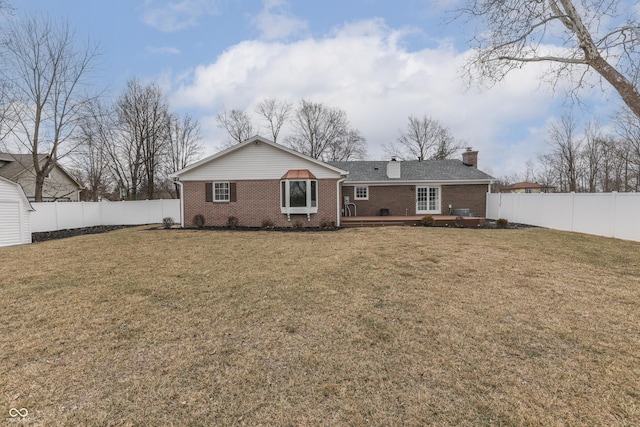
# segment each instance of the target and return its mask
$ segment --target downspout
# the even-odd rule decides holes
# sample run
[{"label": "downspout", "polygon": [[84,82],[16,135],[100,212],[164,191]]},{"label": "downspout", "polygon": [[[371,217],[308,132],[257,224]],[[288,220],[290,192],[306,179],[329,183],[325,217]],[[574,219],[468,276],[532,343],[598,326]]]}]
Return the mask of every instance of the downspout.
[{"label": "downspout", "polygon": [[180,220],[181,228],[185,228],[184,219],[184,194],[183,183],[178,180],[173,181],[178,183],[180,188]]},{"label": "downspout", "polygon": [[346,176],[341,178],[337,181],[337,210],[336,227],[340,227],[341,225],[341,184],[346,180]]}]

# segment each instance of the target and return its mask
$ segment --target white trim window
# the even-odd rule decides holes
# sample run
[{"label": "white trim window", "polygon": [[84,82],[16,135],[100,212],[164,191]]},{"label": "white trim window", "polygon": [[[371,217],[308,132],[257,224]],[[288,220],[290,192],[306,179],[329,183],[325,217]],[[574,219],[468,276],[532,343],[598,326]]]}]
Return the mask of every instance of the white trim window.
[{"label": "white trim window", "polygon": [[354,200],[368,200],[368,187],[366,186],[355,186],[354,189]]},{"label": "white trim window", "polygon": [[229,182],[213,182],[213,202],[230,202],[230,187]]},{"label": "white trim window", "polygon": [[285,180],[281,181],[281,212],[289,216],[292,214],[307,214],[309,218],[311,213],[318,213],[318,185],[317,180],[308,179],[304,180],[295,180]]},{"label": "white trim window", "polygon": [[441,191],[440,187],[420,186],[416,186],[416,214],[441,214],[441,204],[440,200],[441,196]]}]

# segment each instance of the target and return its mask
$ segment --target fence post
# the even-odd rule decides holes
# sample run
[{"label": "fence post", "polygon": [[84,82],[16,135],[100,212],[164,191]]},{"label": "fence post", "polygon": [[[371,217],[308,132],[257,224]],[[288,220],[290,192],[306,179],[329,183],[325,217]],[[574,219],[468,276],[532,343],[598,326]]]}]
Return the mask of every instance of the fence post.
[{"label": "fence post", "polygon": [[81,202],[83,201],[79,202],[81,205],[81,219],[82,227],[86,227],[85,212],[85,202]]},{"label": "fence post", "polygon": [[616,236],[616,223],[615,225],[617,214],[617,196],[618,192],[616,191],[612,191],[611,196],[612,196],[611,203],[611,225],[612,223],[611,237],[615,238]]},{"label": "fence post", "polygon": [[59,218],[58,207],[58,201],[56,200],[54,200],[54,204],[55,220],[55,229],[56,231],[60,229],[59,227],[59,223],[58,218]]},{"label": "fence post", "polygon": [[572,191],[570,194],[571,194],[571,227],[570,231],[574,232],[575,218],[575,192]]}]

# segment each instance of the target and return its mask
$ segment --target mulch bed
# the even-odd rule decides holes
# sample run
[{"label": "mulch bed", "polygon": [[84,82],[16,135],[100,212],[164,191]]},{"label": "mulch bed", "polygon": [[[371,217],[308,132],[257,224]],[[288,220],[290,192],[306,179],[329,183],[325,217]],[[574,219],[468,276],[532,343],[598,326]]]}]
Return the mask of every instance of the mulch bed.
[{"label": "mulch bed", "polygon": [[119,229],[131,227],[127,225],[114,225],[110,226],[97,226],[73,229],[69,229],[44,232],[36,232],[32,233],[32,243],[65,238],[83,235],[96,234],[103,233]]},{"label": "mulch bed", "polygon": [[[109,226],[99,226],[43,232],[36,232],[32,233],[32,241],[33,243],[59,239],[83,235],[98,234],[120,229],[125,228],[134,227],[131,225],[113,225]],[[188,229],[199,230],[212,230],[260,231],[263,230],[289,232],[337,231],[341,228],[300,227],[245,227],[239,226],[235,227],[221,226],[206,226],[201,228],[187,227]],[[522,224],[510,223],[508,229],[531,228],[537,228],[534,226]],[[495,222],[488,222],[482,228],[496,228]],[[148,229],[151,230],[164,230],[165,226],[159,226]],[[180,229],[174,226],[169,229]]]}]

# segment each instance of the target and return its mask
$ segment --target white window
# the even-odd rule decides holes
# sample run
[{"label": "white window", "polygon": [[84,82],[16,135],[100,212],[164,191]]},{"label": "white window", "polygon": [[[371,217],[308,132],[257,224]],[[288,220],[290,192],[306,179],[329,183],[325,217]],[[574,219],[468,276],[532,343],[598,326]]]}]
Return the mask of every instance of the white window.
[{"label": "white window", "polygon": [[288,214],[306,214],[317,213],[318,195],[317,184],[316,180],[306,179],[308,180],[285,180],[281,181],[281,212]]},{"label": "white window", "polygon": [[228,182],[214,182],[213,195],[213,202],[230,202],[230,187]]},{"label": "white window", "polygon": [[416,208],[416,214],[430,213],[434,213],[438,214],[441,213],[440,204],[440,187],[428,187],[416,187],[416,199],[417,203]]},{"label": "white window", "polygon": [[368,200],[368,187],[366,186],[356,186],[354,189],[354,199],[357,200]]}]

